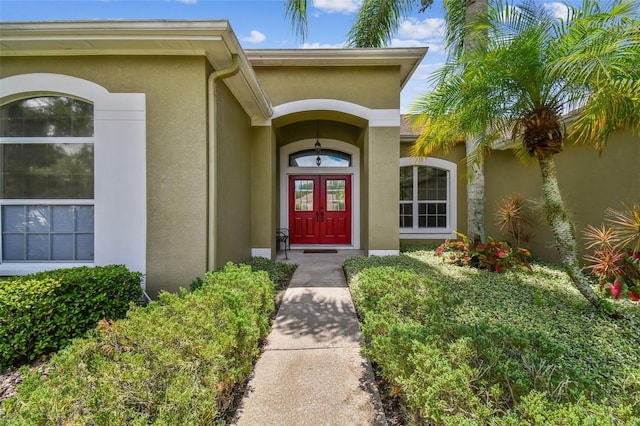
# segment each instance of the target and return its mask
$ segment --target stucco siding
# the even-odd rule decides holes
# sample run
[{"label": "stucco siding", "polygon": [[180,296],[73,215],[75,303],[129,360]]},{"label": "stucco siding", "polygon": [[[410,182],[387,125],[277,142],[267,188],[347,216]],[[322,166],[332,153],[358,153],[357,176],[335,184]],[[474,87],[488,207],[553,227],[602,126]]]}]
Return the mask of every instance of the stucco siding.
[{"label": "stucco siding", "polygon": [[[602,156],[590,145],[567,144],[563,152],[555,156],[558,172],[559,185],[566,203],[574,221],[581,255],[584,254],[582,232],[588,224],[598,226],[604,221],[607,208],[621,209],[624,203],[629,204],[640,201],[640,138],[627,131],[617,131],[612,134]],[[508,195],[519,195],[528,200],[534,237],[523,245],[530,249],[537,258],[556,263],[559,259],[551,232],[543,217],[541,207],[542,200],[540,168],[534,160],[527,165],[516,160],[511,150],[496,150],[491,153],[485,164],[485,233],[495,239],[509,240],[510,236],[501,232],[497,223],[496,211],[498,203]],[[466,180],[464,174],[464,145],[456,146],[448,155],[434,154],[434,158],[441,158],[458,163],[458,231],[466,234]],[[401,146],[401,157],[409,156],[410,142]],[[403,243],[419,242],[415,240],[404,240]]]},{"label": "stucco siding", "polygon": [[[587,224],[598,226],[604,221],[607,208],[622,209],[622,203],[640,202],[640,139],[626,130],[613,133],[601,157],[591,145],[566,145],[563,152],[555,156],[558,172],[559,186],[566,204],[574,220],[580,248],[584,247],[582,233]],[[497,151],[492,153],[486,164],[485,170],[486,180],[486,233],[497,238],[506,239],[506,235],[500,233],[495,221],[495,205],[504,197],[511,194],[519,194],[532,201],[532,205],[539,206],[542,201],[540,168],[534,160],[527,167],[515,160],[511,151]],[[532,214],[535,237],[527,245],[537,257],[550,261],[558,261],[557,251],[555,250],[553,237],[539,207],[534,207]]]},{"label": "stucco siding", "polygon": [[[368,171],[367,178],[367,195],[369,208],[368,215],[368,251],[390,251],[399,249],[399,230],[398,211],[399,189],[399,128],[390,127],[388,128],[370,128],[368,132],[368,139],[365,143],[365,167]],[[396,201],[390,204],[389,200]]]},{"label": "stucco siding", "polygon": [[247,261],[250,257],[251,237],[251,148],[252,130],[250,120],[224,83],[218,82],[216,86],[216,160],[215,164],[216,182],[216,227],[215,231],[216,247],[215,254],[217,267],[228,261],[239,262]]},{"label": "stucco siding", "polygon": [[204,273],[206,269],[206,60],[200,57],[119,57],[98,56],[94,57],[3,57],[0,73],[4,76],[40,72],[65,74],[94,82],[115,93],[144,93],[146,97],[147,123],[147,291],[153,298],[161,288],[172,292],[188,285],[191,279]]},{"label": "stucco siding", "polygon": [[276,136],[274,130],[268,127],[254,127],[251,154],[251,177],[252,181],[251,192],[251,227],[252,231],[251,242],[252,249],[267,250],[273,255],[275,246],[275,235],[274,231],[277,226],[279,192],[276,183],[278,172],[276,157]]},{"label": "stucco siding", "polygon": [[281,67],[255,67],[256,74],[259,81],[273,105],[279,105],[302,99],[335,99],[355,103],[372,109],[399,108],[399,96],[400,90],[399,75],[400,67],[306,67],[291,68]]}]

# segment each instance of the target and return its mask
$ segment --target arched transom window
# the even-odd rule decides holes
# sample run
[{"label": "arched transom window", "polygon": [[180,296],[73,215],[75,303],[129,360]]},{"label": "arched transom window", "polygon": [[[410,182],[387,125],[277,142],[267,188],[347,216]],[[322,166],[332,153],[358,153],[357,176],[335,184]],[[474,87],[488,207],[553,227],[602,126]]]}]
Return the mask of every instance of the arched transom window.
[{"label": "arched transom window", "polygon": [[294,167],[352,167],[351,155],[337,150],[325,149],[321,149],[317,151],[313,149],[299,151],[289,155],[289,166]]},{"label": "arched transom window", "polygon": [[83,261],[92,262],[94,257],[94,112],[92,103],[64,96],[38,96],[11,102],[0,107],[0,220],[2,224],[1,262]]}]

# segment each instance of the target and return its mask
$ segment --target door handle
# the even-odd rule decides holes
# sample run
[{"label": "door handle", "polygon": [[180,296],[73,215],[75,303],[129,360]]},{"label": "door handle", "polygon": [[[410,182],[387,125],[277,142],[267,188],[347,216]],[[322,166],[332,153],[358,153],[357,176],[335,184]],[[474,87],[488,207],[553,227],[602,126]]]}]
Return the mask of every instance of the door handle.
[{"label": "door handle", "polygon": [[324,212],[320,212],[321,221],[324,222]]},{"label": "door handle", "polygon": [[316,212],[316,222],[319,222],[320,212]]}]

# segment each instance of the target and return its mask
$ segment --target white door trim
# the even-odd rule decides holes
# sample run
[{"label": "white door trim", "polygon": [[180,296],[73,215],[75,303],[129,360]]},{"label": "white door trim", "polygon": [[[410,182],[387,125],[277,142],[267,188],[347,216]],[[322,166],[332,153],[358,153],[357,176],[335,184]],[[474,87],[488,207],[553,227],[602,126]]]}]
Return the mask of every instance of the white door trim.
[{"label": "white door trim", "polygon": [[[312,138],[291,143],[280,148],[280,227],[288,228],[289,199],[288,195],[289,175],[351,175],[352,217],[351,223],[352,227],[351,233],[352,237],[352,245],[323,245],[321,247],[347,249],[360,249],[360,149],[353,145],[339,140],[319,138],[323,148],[336,150],[350,154],[352,158],[352,167],[289,167],[289,154],[308,149],[313,149],[316,139]],[[303,245],[292,245],[292,248],[301,249],[312,247]]]}]

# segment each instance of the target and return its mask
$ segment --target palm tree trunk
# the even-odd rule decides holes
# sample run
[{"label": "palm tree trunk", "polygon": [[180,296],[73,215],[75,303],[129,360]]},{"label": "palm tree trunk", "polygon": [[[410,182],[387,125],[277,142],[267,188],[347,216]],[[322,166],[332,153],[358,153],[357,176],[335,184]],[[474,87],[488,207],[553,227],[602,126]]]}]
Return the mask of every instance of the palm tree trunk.
[{"label": "palm tree trunk", "polygon": [[467,163],[467,234],[470,241],[476,243],[486,241],[484,225],[484,195],[485,191],[484,178],[484,166],[483,161],[477,162],[471,160],[475,149],[473,141],[466,141]]},{"label": "palm tree trunk", "polygon": [[597,308],[602,300],[594,293],[593,289],[579,266],[577,254],[577,245],[575,236],[574,227],[565,208],[558,184],[556,167],[553,155],[538,158],[542,176],[543,186],[543,194],[545,202],[545,216],[554,236],[563,267],[572,280],[575,286],[586,299]]},{"label": "palm tree trunk", "polygon": [[[484,223],[484,188],[485,184],[484,173],[484,160],[476,161],[472,160],[475,155],[476,146],[472,140],[466,140],[467,174],[467,232],[469,240],[473,243],[486,242],[486,237]],[[466,24],[464,44],[465,51],[472,51],[487,42],[488,35],[486,31],[480,27],[474,25],[481,17],[487,13],[488,7],[488,0],[465,0],[465,20]]]}]

